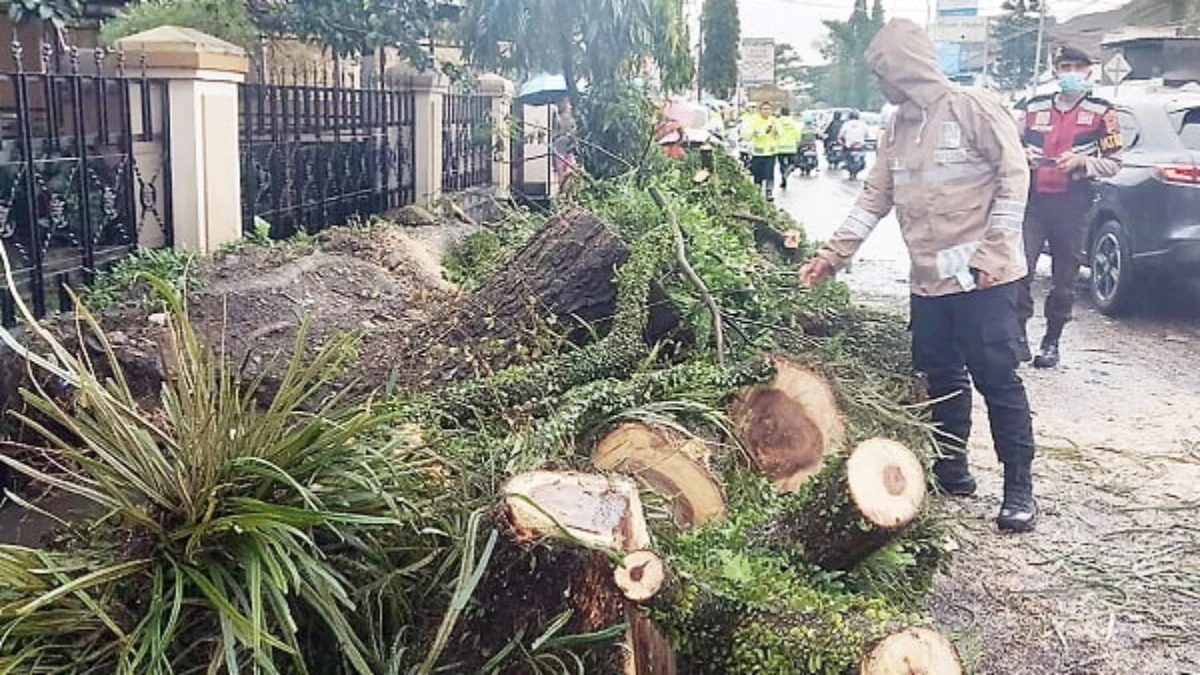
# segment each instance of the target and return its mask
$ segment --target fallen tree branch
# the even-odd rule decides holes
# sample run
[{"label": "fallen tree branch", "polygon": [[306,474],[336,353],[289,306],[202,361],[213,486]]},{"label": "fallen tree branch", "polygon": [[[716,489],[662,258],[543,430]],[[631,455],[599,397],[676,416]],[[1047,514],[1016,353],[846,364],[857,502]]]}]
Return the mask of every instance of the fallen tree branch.
[{"label": "fallen tree branch", "polygon": [[686,245],[683,234],[674,211],[666,201],[658,187],[651,186],[649,190],[653,199],[667,215],[674,234],[677,260],[685,276],[701,295],[704,302],[710,313],[716,342],[716,361],[718,365],[724,365],[724,341],[723,320],[720,310],[708,288],[690,264],[686,256]]}]

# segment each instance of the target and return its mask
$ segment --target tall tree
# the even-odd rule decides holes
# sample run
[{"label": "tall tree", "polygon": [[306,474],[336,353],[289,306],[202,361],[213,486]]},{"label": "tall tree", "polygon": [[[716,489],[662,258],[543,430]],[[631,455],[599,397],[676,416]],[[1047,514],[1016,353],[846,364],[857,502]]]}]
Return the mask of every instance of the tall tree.
[{"label": "tall tree", "polygon": [[805,83],[806,75],[805,68],[800,57],[793,47],[787,43],[775,43],[775,72],[776,84],[782,88],[792,90],[799,88]]},{"label": "tall tree", "polygon": [[[1041,5],[1039,0],[1009,0],[1002,5],[1005,13],[994,22],[993,37],[997,46],[995,58],[989,66],[992,78],[1000,89],[1010,91],[1027,87],[1033,80],[1037,69],[1036,56]],[[1044,42],[1040,52],[1044,60],[1047,55],[1047,46]]]},{"label": "tall tree", "polygon": [[830,66],[817,93],[820,99],[829,103],[863,109],[878,108],[882,101],[864,57],[865,50],[884,22],[884,12],[880,0],[875,0],[872,9],[868,12],[866,0],[855,0],[854,8],[847,21],[824,20],[829,35],[819,48]]},{"label": "tall tree", "polygon": [[517,73],[549,71],[563,74],[574,98],[578,96],[577,85],[581,79],[595,86],[633,77],[648,60],[658,65],[665,88],[677,89],[691,80],[694,67],[682,11],[682,0],[466,0],[464,21],[464,45],[468,59],[475,65]]},{"label": "tall tree", "polygon": [[703,50],[701,56],[700,70],[702,88],[708,91],[718,98],[729,99],[737,88],[740,35],[740,22],[738,12],[737,0],[704,0],[702,11],[701,28]]}]

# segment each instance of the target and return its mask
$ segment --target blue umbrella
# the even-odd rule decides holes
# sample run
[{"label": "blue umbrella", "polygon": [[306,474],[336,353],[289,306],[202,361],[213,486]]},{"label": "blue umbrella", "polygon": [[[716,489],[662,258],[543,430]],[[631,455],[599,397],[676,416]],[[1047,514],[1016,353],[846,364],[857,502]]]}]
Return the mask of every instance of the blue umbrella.
[{"label": "blue umbrella", "polygon": [[569,92],[564,76],[541,73],[531,78],[522,85],[517,98],[522,103],[535,106],[552,104],[557,102]]}]

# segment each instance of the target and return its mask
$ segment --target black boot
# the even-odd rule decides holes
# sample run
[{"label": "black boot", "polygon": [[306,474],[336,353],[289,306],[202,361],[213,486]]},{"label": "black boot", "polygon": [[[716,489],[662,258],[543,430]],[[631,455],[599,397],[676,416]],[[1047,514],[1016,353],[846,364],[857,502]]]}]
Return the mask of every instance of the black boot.
[{"label": "black boot", "polygon": [[1028,340],[1027,320],[1022,320],[1020,326],[1020,333],[1018,337],[1017,354],[1019,363],[1029,363],[1033,358],[1029,345]]},{"label": "black boot", "polygon": [[975,493],[977,486],[975,478],[970,474],[966,453],[960,450],[943,450],[944,455],[935,461],[934,470],[937,488],[942,492],[954,496],[970,496]]},{"label": "black boot", "polygon": [[1033,494],[1031,468],[1028,463],[1005,464],[1004,487],[1004,499],[997,520],[998,527],[1001,531],[1016,532],[1025,532],[1033,529],[1037,521],[1038,511]]},{"label": "black boot", "polygon": [[1042,341],[1041,352],[1033,361],[1033,367],[1041,369],[1047,369],[1056,367],[1060,363],[1059,343],[1065,322],[1058,320],[1050,320],[1047,327],[1047,331]]}]

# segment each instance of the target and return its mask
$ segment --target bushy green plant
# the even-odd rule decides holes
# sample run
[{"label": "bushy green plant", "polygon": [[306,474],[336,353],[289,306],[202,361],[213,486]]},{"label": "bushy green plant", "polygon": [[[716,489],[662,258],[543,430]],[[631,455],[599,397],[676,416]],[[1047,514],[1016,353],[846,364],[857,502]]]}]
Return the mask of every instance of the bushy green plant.
[{"label": "bushy green plant", "polygon": [[[433,632],[404,634],[403,627],[435,623],[450,594],[435,582],[456,559],[450,537],[463,524],[454,518],[470,510],[461,503],[450,521],[437,522],[437,502],[452,490],[437,479],[436,464],[403,434],[390,432],[390,418],[369,403],[346,405],[338,395],[322,399],[319,393],[351,354],[352,336],[332,340],[311,359],[305,359],[305,329],[270,396],[264,396],[261,380],[242,382],[226,354],[201,344],[179,299],[169,302],[168,375],[155,413],[140,409],[103,332],[87,309],[79,306],[80,328],[103,347],[113,378],[102,380],[88,355],[74,356],[43,331],[57,362],[48,365],[72,390],[69,402],[42,391],[24,393],[27,402],[39,415],[18,417],[50,443],[48,470],[1,455],[2,463],[57,492],[93,503],[97,517],[62,524],[55,546],[44,550],[0,545],[0,672],[138,675],[191,672],[332,673],[375,674],[424,657],[429,645],[413,645]],[[152,281],[163,297],[176,297],[167,283]]]},{"label": "bushy green plant", "polygon": [[182,294],[200,288],[199,278],[189,273],[194,257],[190,252],[174,248],[141,249],[116,263],[113,267],[97,273],[92,283],[82,291],[81,299],[92,311],[100,312],[125,303],[146,303],[152,290],[146,278],[159,279],[170,286],[174,292]]},{"label": "bushy green plant", "polygon": [[101,28],[101,40],[106,44],[112,44],[118,39],[163,26],[176,26],[198,30],[241,47],[248,52],[257,52],[260,40],[260,31],[250,14],[246,4],[240,0],[145,0],[126,5],[116,16],[104,22]]}]

